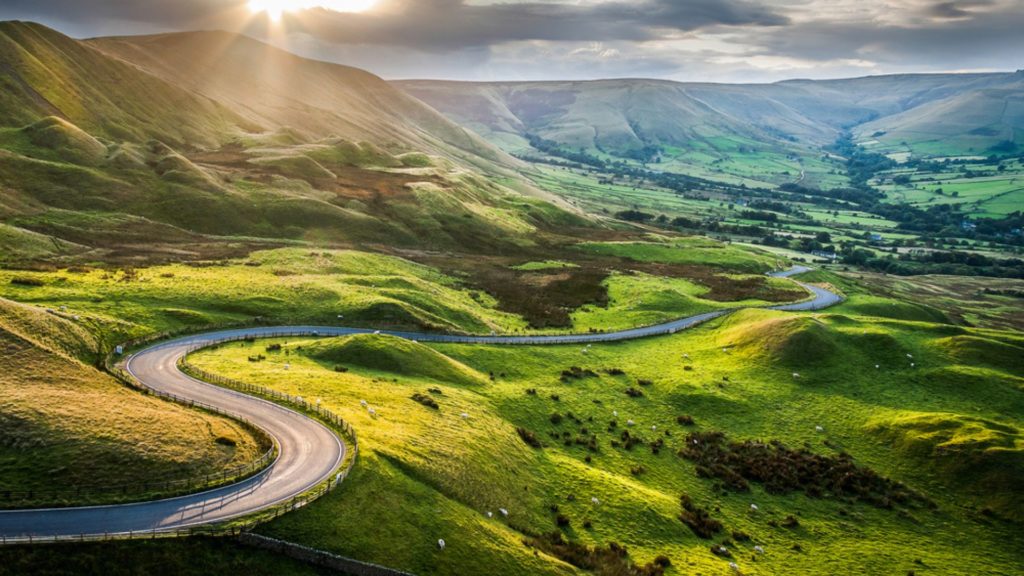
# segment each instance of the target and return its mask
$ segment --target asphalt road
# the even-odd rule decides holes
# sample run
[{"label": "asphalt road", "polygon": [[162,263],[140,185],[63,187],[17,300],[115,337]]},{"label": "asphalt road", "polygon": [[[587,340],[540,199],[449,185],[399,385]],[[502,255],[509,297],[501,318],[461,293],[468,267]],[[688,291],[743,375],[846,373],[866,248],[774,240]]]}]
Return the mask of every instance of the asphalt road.
[{"label": "asphalt road", "polygon": [[[263,472],[242,482],[197,494],[143,503],[93,507],[0,511],[0,536],[8,540],[32,537],[68,537],[158,531],[169,531],[227,520],[262,510],[302,493],[329,477],[344,458],[345,446],[335,433],[316,421],[270,402],[198,381],[177,370],[177,361],[189,348],[233,338],[270,336],[283,333],[331,335],[382,333],[425,342],[538,345],[566,343],[593,343],[625,340],[674,333],[735,311],[731,309],[700,314],[658,325],[615,332],[552,336],[465,336],[318,326],[262,327],[220,331],[181,338],[146,349],[133,355],[127,363],[128,370],[145,385],[153,389],[198,401],[244,417],[274,438],[279,447],[279,459]],[[842,297],[822,288],[797,282],[814,296],[801,302],[770,307],[776,310],[802,311],[822,309],[840,302]],[[772,276],[787,277],[808,271],[807,267],[796,267]]]}]

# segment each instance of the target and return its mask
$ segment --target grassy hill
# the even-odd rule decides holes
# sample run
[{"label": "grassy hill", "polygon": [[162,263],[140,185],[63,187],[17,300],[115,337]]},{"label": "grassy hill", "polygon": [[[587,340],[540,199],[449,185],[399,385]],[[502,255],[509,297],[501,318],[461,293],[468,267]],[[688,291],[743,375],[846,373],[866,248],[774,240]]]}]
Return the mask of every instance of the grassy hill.
[{"label": "grassy hill", "polygon": [[[1012,74],[937,75],[882,76],[829,81],[798,80],[762,85],[728,85],[628,79],[585,82],[528,82],[470,83],[428,81],[403,81],[395,84],[505,149],[516,153],[538,155],[530,146],[529,137],[546,139],[570,151],[583,150],[605,159],[644,158],[655,161],[656,168],[739,184],[774,185],[797,180],[835,185],[831,172],[836,168],[821,159],[821,147],[832,142],[845,130],[854,129],[865,142],[881,131],[884,142],[899,143],[919,155],[979,152],[1019,132],[1019,76]],[[941,138],[944,148],[934,145]]]},{"label": "grassy hill", "polygon": [[530,245],[567,227],[588,226],[586,220],[544,201],[546,197],[517,175],[520,163],[379,78],[361,70],[300,58],[243,36],[218,32],[77,41],[35,23],[0,23],[0,61],[5,85],[0,102],[0,221],[9,264],[39,259],[149,260],[237,255],[260,245],[288,242],[375,243],[435,248],[472,247],[483,251]]},{"label": "grassy hill", "polygon": [[[734,561],[743,573],[778,574],[871,573],[1001,574],[1015,571],[1019,556],[1020,488],[1011,479],[1022,472],[1022,412],[1020,368],[1012,356],[992,354],[1021,343],[1017,334],[847,312],[816,314],[746,311],[670,337],[595,346],[511,347],[430,344],[435,353],[390,369],[351,362],[343,373],[308,351],[335,347],[334,340],[290,339],[258,366],[247,360],[272,342],[264,341],[200,353],[191,359],[205,369],[318,399],[353,423],[360,435],[361,461],[337,494],[259,529],[264,533],[422,574],[498,574],[633,573],[662,555],[671,561],[664,574],[725,574]],[[484,385],[434,377],[438,359],[496,376]],[[389,338],[369,335],[359,346],[388,349]],[[601,554],[614,544],[625,548],[627,555]],[[284,361],[291,365],[286,380],[279,377]],[[720,545],[729,552],[724,558],[711,551]]]},{"label": "grassy hill", "polygon": [[[119,501],[125,497],[118,492],[89,492],[90,487],[121,486],[162,478],[178,479],[212,473],[249,463],[266,449],[249,431],[230,420],[172,405],[134,392],[94,367],[102,348],[91,320],[0,299],[0,410],[0,493],[36,491],[36,495],[20,495],[4,498],[0,506]],[[72,491],[53,498],[48,491]],[[83,489],[83,495],[74,495],[75,487]]]}]

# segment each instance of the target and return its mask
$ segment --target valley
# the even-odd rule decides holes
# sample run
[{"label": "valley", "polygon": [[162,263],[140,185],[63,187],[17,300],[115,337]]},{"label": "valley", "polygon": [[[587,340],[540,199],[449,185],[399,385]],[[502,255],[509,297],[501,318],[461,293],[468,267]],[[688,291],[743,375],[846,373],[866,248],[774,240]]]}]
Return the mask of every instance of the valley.
[{"label": "valley", "polygon": [[[473,82],[386,79],[359,68],[308,58],[239,32],[207,31],[74,38],[40,23],[0,21],[0,574],[328,574],[326,555],[419,575],[949,574],[1002,575],[1020,572],[1024,458],[1024,166],[1023,72],[896,74],[847,79],[725,84],[648,79]],[[283,541],[292,554],[252,546],[242,532]],[[294,25],[298,14],[264,8],[270,26]]]}]

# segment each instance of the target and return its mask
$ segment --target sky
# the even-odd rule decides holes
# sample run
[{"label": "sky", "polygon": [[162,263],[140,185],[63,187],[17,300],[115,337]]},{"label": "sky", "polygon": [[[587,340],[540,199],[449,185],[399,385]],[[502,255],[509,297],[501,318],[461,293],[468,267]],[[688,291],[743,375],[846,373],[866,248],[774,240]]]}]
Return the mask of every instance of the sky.
[{"label": "sky", "polygon": [[766,82],[795,78],[830,78],[913,72],[1011,71],[1024,68],[1024,0],[386,0],[0,0],[0,18],[37,21],[76,37],[219,29],[242,32],[305,56],[360,67],[390,79],[421,78],[488,81],[648,77],[683,81]]}]

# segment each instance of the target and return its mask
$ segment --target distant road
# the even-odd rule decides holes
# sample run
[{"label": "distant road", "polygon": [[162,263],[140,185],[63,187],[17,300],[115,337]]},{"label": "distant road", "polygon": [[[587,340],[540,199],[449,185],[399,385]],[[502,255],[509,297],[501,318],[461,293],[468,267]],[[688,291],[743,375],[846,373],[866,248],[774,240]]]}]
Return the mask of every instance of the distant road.
[{"label": "distant road", "polygon": [[[90,507],[32,510],[0,511],[0,535],[8,540],[32,537],[71,537],[172,530],[220,522],[257,512],[301,494],[329,477],[344,459],[346,447],[336,434],[315,420],[270,402],[196,380],[178,371],[177,361],[188,349],[234,338],[270,336],[284,332],[333,336],[354,334],[381,333],[424,342],[537,345],[568,343],[593,343],[627,340],[674,333],[738,310],[728,309],[705,313],[657,325],[607,333],[539,336],[465,336],[321,326],[260,327],[220,331],[185,337],[151,347],[132,355],[126,367],[140,382],[153,389],[201,402],[244,417],[274,438],[279,446],[279,459],[263,472],[242,482],[197,494],[143,503]],[[802,311],[822,309],[842,301],[841,297],[825,289],[793,280],[813,295],[807,301],[768,307],[775,310]],[[771,276],[788,277],[810,270],[801,265]]]}]

